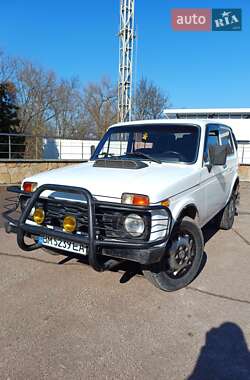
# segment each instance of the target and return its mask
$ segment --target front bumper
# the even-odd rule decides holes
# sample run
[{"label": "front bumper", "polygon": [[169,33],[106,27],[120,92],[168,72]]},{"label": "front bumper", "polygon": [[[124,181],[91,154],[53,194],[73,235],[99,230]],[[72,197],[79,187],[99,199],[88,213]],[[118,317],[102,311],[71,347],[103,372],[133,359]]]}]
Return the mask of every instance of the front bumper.
[{"label": "front bumper", "polygon": [[[69,240],[86,246],[90,265],[97,271],[101,271],[105,269],[99,257],[102,255],[119,259],[135,261],[141,264],[148,265],[160,261],[164,253],[171,229],[171,214],[168,208],[160,205],[144,207],[138,206],[126,205],[108,202],[100,202],[94,199],[92,195],[88,190],[77,187],[47,184],[41,186],[33,193],[25,193],[18,187],[9,187],[8,190],[15,193],[26,196],[30,198],[26,206],[19,219],[15,219],[12,215],[16,210],[18,205],[5,211],[3,215],[6,221],[5,226],[6,232],[13,232],[17,234],[17,242],[20,248],[26,251],[31,251],[42,247],[41,243],[35,243],[28,245],[25,241],[25,236],[33,237],[40,236],[49,236],[64,240]],[[72,234],[67,233],[61,230],[52,229],[45,226],[32,225],[27,223],[27,221],[32,209],[40,197],[43,192],[48,190],[59,192],[79,194],[83,196],[86,201],[85,208],[87,207],[88,229],[88,233],[84,235]],[[97,229],[96,222],[96,208],[103,210],[112,210],[116,212],[135,212],[146,213],[164,210],[168,224],[164,232],[164,236],[159,239],[152,240],[119,239],[112,239],[108,238],[100,239],[96,234]]]}]

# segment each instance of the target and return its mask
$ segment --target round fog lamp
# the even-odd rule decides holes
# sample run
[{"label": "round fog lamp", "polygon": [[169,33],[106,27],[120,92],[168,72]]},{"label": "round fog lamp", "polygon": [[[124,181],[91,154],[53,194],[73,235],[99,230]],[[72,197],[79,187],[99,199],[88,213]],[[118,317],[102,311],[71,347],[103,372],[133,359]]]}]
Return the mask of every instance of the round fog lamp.
[{"label": "round fog lamp", "polygon": [[45,214],[43,209],[42,208],[39,208],[35,209],[35,210],[33,214],[33,218],[34,222],[38,224],[42,224],[45,218]]},{"label": "round fog lamp", "polygon": [[138,237],[142,235],[145,229],[145,225],[144,221],[142,217],[136,214],[129,214],[126,218],[124,222],[124,226],[126,231],[132,236],[134,237]]},{"label": "round fog lamp", "polygon": [[71,232],[71,233],[75,231],[76,229],[77,224],[76,219],[74,216],[66,216],[63,221],[63,227],[66,232]]}]

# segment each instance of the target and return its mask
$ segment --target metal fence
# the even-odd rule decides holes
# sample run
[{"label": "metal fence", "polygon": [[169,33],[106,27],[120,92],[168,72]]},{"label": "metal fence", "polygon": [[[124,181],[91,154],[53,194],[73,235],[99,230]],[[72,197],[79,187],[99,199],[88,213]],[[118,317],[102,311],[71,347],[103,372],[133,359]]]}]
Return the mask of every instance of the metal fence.
[{"label": "metal fence", "polygon": [[94,147],[98,144],[98,140],[67,139],[63,138],[53,137],[35,136],[24,134],[8,134],[0,133],[0,161],[19,160],[23,161],[36,160],[84,160],[89,159]]},{"label": "metal fence", "polygon": [[[89,159],[94,147],[96,147],[99,141],[95,140],[69,139],[54,137],[35,136],[24,134],[10,134],[0,133],[0,161],[21,160],[21,161],[38,160],[85,160]],[[240,164],[250,164],[250,141],[238,141],[238,155]]]}]

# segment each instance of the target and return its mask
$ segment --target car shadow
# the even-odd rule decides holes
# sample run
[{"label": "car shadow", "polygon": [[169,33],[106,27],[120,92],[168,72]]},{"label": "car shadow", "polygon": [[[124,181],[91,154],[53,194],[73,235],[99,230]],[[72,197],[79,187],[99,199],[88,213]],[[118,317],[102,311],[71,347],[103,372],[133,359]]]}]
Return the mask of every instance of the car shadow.
[{"label": "car shadow", "polygon": [[[124,284],[130,281],[133,277],[138,276],[143,276],[143,273],[140,264],[133,262],[121,261],[107,270],[121,274],[120,283]],[[47,250],[46,248],[42,248],[51,255],[57,256],[64,256],[57,262],[50,262],[53,264],[61,265],[66,264],[73,259],[76,259],[78,263],[89,265],[88,258],[85,256],[74,254],[69,252],[65,256],[61,250],[60,253],[58,250],[54,249]],[[218,232],[218,228],[210,222],[202,230],[205,244]],[[196,276],[197,277],[203,270],[206,264],[207,260],[207,256],[206,252],[204,252],[200,268]],[[48,261],[40,259],[33,257],[28,257],[20,255],[20,257],[26,259],[35,260],[47,263],[50,263]],[[99,259],[104,263],[110,259],[104,256],[100,256]],[[17,256],[19,257],[19,255],[15,255],[11,255],[12,257]]]},{"label": "car shadow", "polygon": [[[120,280],[120,283],[125,283],[129,281],[135,276],[143,276],[142,270],[140,265],[136,263],[130,262],[123,262],[117,266],[112,269],[111,270],[115,272],[125,271]],[[204,239],[204,243],[206,244],[209,240],[213,238],[219,230],[219,229],[216,225],[211,222],[210,222],[202,228],[202,231]],[[204,251],[202,259],[199,270],[195,278],[197,278],[203,270],[205,268],[208,258],[206,252]]]},{"label": "car shadow", "polygon": [[[120,284],[124,284],[130,281],[133,277],[138,276],[143,276],[143,271],[142,273],[141,265],[134,262],[122,261],[108,270],[112,272],[121,273]],[[217,226],[210,222],[202,228],[203,235],[205,244],[220,230]],[[206,266],[207,260],[207,255],[205,251],[204,251],[200,267],[198,272],[195,278],[197,278]],[[77,256],[78,262],[88,265],[88,258],[83,256]],[[108,258],[100,257],[100,261],[104,262],[108,260]],[[69,260],[65,259],[58,263],[63,264]]]},{"label": "car shadow", "polygon": [[[121,262],[117,262],[117,264],[108,269],[111,272],[119,273],[122,275],[119,281],[122,284],[126,283],[136,276],[143,276],[143,275],[140,264],[133,262],[123,261],[119,261]],[[88,258],[86,257],[82,257],[78,258],[78,262],[89,265],[88,264]],[[103,264],[109,260],[109,258],[101,257],[99,257],[99,259]]]},{"label": "car shadow", "polygon": [[230,322],[226,322],[217,328],[213,328],[207,332],[205,344],[201,349],[193,372],[185,380],[224,380],[231,379],[250,380],[250,354],[242,329],[237,324]]}]

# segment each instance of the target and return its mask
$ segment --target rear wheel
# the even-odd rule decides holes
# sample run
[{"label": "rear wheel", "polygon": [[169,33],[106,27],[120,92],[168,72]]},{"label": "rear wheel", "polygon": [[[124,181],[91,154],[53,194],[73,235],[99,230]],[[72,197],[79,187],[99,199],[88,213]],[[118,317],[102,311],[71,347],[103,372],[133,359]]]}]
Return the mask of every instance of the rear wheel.
[{"label": "rear wheel", "polygon": [[219,228],[224,230],[228,230],[232,228],[234,222],[234,218],[236,213],[236,198],[234,194],[233,194],[230,199],[228,203],[224,209],[216,216],[216,222]]},{"label": "rear wheel", "polygon": [[165,291],[174,291],[182,288],[186,286],[196,277],[199,272],[203,255],[204,247],[203,237],[201,229],[194,220],[186,216],[174,230],[167,247],[165,255],[159,263],[155,264],[150,267],[143,270],[144,276],[157,287]]}]

